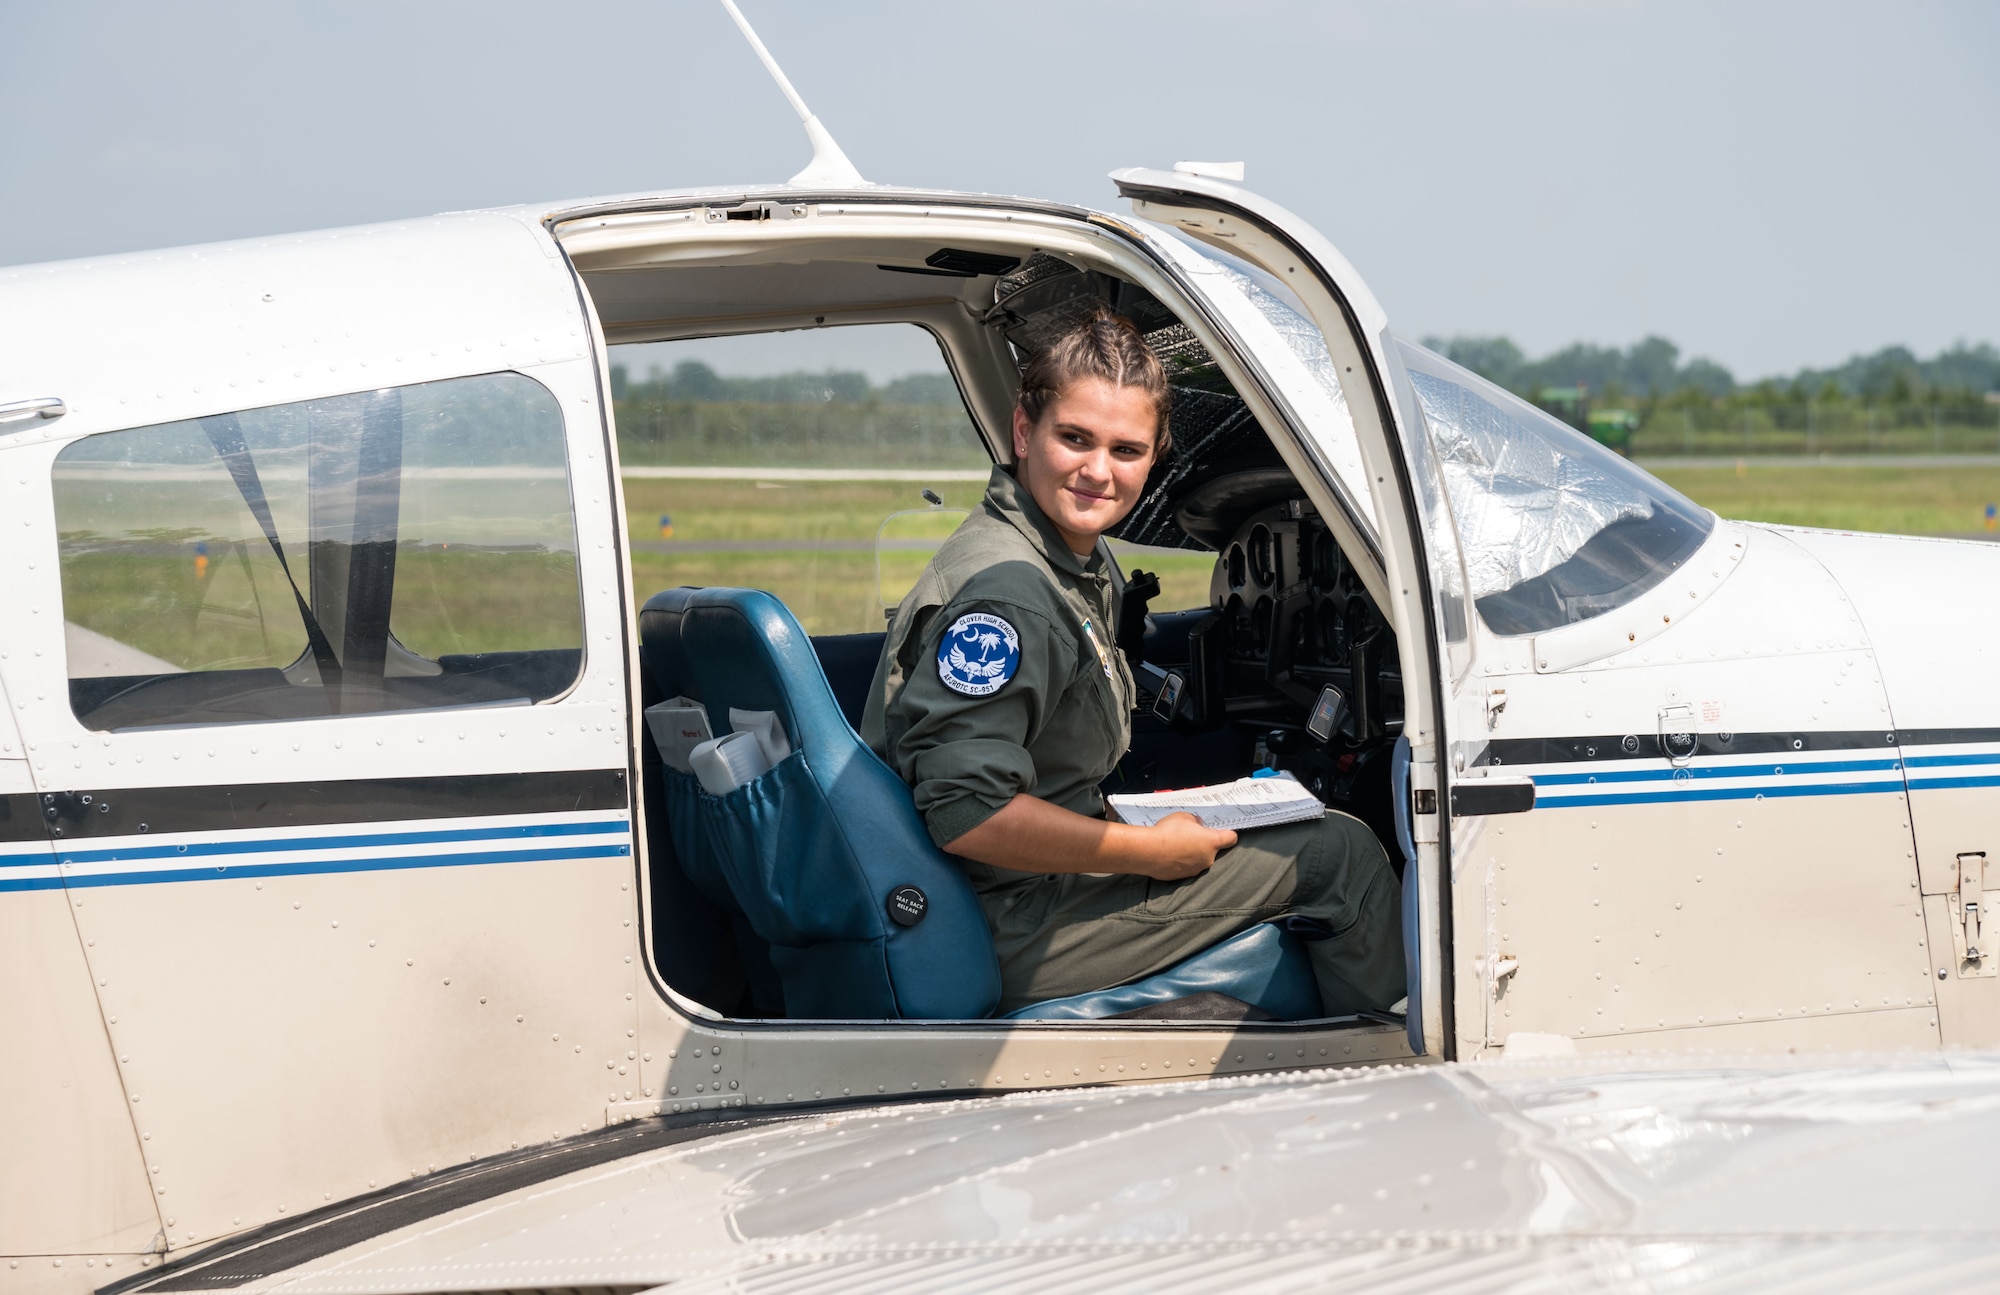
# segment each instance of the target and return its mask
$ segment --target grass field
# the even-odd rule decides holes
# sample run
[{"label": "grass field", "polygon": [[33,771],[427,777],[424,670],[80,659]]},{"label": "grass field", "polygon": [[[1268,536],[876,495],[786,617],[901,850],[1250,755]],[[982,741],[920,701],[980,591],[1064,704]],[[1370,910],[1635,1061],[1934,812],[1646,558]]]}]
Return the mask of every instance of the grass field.
[{"label": "grass field", "polygon": [[[879,564],[871,547],[879,532],[898,540],[942,540],[984,494],[984,483],[944,481],[930,487],[943,501],[948,514],[932,517],[917,482],[761,482],[630,478],[625,481],[630,538],[642,542],[658,541],[660,515],[672,517],[673,540],[632,552],[635,592],[641,599],[659,590],[684,585],[727,585],[767,589],[780,597],[813,635],[881,630],[884,605],[898,602],[920,573],[927,556],[920,550],[885,551]],[[1159,572],[1164,592],[1156,607],[1194,607],[1207,602],[1211,556],[1199,553],[1114,546],[1124,567]],[[794,550],[715,551],[706,544],[728,541],[799,541]]]},{"label": "grass field", "polygon": [[[946,503],[942,512],[929,509],[920,482],[821,482],[632,478],[625,482],[636,596],[680,585],[726,585],[768,589],[785,601],[811,634],[879,631],[885,606],[902,599],[929,553],[984,493],[981,483],[941,480],[931,487]],[[151,530],[129,545],[92,546],[64,558],[65,615],[80,624],[186,667],[285,664],[303,649],[289,589],[261,537],[215,542],[205,579],[194,576],[190,536]],[[2000,501],[2000,466],[1753,464],[1746,466],[1654,466],[1658,476],[1726,517],[1830,528],[1917,534],[1980,534],[1986,504]],[[567,645],[577,642],[574,560],[569,553],[488,552],[412,544],[399,555],[396,631],[411,647],[426,654]],[[1212,559],[1204,553],[1115,547],[1125,568],[1157,571],[1164,585],[1159,610],[1205,605]],[[672,516],[673,539],[660,539],[660,515]],[[878,534],[902,544],[877,553]],[[123,517],[128,529],[149,519]]]},{"label": "grass field", "polygon": [[1968,534],[1982,531],[1985,505],[2000,502],[2000,466],[1952,467],[1871,466],[1842,464],[1748,465],[1739,472],[1737,468],[1648,465],[1653,474],[1724,517],[1804,526],[1906,534]]},{"label": "grass field", "polygon": [[[164,545],[132,552],[132,546],[69,554],[63,561],[64,616],[77,624],[185,669],[242,669],[287,666],[307,649],[290,586],[262,539],[215,544],[208,568],[199,576],[189,554]],[[583,642],[574,554],[407,547],[398,552],[391,630],[406,647],[431,658],[457,653],[575,647]]]},{"label": "grass field", "polygon": [[[660,513],[672,515],[675,535],[665,551],[634,551],[635,592],[641,597],[677,585],[733,585],[769,589],[784,600],[811,633],[846,633],[880,629],[883,605],[898,600],[920,572],[925,554],[908,550],[884,553],[879,573],[876,555],[865,547],[892,514],[905,513],[888,526],[892,538],[942,537],[959,516],[924,517],[920,483],[627,480],[628,530],[633,540],[656,541]],[[1985,504],[2000,500],[2000,466],[1944,467],[1808,465],[1774,466],[1658,466],[1654,474],[1726,517],[1819,527],[1919,534],[1975,533],[1982,529]],[[1119,549],[1121,565],[1159,571],[1165,588],[1156,608],[1194,607],[1206,603],[1211,558],[1203,553]],[[679,542],[799,540],[798,550],[672,552]],[[953,511],[975,507],[984,489],[977,483],[945,482],[932,487]],[[839,549],[812,547],[831,541],[857,545]]]}]

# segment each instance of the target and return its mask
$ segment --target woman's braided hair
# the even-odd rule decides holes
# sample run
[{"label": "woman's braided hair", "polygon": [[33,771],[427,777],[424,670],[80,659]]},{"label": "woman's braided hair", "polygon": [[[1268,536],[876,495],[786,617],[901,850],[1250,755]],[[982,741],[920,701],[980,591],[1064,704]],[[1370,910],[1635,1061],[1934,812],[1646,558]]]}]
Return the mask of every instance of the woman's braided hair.
[{"label": "woman's braided hair", "polygon": [[1031,422],[1039,424],[1046,409],[1070,384],[1086,378],[1098,378],[1116,387],[1137,388],[1150,399],[1156,414],[1156,457],[1164,457],[1172,447],[1169,414],[1171,398],[1163,366],[1131,321],[1100,306],[1090,318],[1061,335],[1056,341],[1032,357],[1023,372],[1018,404]]}]

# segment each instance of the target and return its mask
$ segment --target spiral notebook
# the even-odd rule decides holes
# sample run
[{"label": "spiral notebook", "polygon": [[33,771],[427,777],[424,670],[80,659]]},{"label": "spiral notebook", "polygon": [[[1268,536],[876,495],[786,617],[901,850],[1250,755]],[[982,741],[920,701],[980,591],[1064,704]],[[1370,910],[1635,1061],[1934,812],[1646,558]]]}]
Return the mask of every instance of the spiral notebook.
[{"label": "spiral notebook", "polygon": [[1326,807],[1291,775],[1282,773],[1270,776],[1244,778],[1228,783],[1156,793],[1110,795],[1106,800],[1110,814],[1121,822],[1150,827],[1175,812],[1189,812],[1210,828],[1236,831],[1321,818]]}]

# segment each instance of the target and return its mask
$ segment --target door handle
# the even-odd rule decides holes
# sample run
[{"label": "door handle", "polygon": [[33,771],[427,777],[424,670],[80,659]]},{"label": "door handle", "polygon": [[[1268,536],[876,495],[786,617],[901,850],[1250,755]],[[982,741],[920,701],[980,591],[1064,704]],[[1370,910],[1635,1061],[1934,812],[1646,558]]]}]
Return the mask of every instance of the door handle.
[{"label": "door handle", "polygon": [[64,401],[59,398],[43,397],[0,403],[0,424],[14,423],[36,418],[47,420],[63,417],[67,411]]},{"label": "door handle", "polygon": [[1530,777],[1494,777],[1464,781],[1450,788],[1450,810],[1454,817],[1481,816],[1522,813],[1532,810],[1536,799],[1536,785]]}]

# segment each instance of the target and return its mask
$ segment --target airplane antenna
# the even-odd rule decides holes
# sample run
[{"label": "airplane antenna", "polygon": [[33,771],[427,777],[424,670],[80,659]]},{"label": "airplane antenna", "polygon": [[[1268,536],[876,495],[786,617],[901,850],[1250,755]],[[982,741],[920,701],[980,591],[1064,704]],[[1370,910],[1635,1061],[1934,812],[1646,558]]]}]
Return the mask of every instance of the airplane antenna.
[{"label": "airplane antenna", "polygon": [[733,0],[720,0],[802,122],[813,149],[811,161],[787,182],[794,186],[823,185],[841,187],[864,186],[868,184],[819,120],[809,109]]}]

